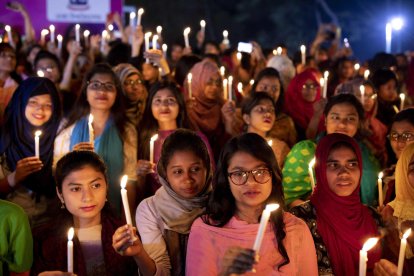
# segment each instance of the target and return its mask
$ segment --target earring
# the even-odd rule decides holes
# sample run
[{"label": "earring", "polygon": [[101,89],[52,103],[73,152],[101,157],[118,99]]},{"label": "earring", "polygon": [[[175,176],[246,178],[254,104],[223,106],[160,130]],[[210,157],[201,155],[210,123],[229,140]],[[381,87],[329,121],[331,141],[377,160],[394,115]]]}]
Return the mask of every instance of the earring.
[{"label": "earring", "polygon": [[65,209],[65,205],[63,199],[61,202],[61,209]]}]

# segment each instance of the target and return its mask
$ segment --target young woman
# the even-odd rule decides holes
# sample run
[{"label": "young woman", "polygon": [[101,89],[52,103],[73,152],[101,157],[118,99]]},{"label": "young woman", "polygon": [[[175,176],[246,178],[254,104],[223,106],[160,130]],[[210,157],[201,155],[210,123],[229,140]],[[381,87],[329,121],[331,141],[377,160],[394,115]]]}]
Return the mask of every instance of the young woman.
[{"label": "young woman", "polygon": [[[124,107],[125,100],[120,81],[110,67],[105,64],[96,64],[86,76],[83,85],[82,89],[75,108],[67,120],[63,122],[63,126],[55,141],[54,161],[57,162],[62,155],[72,150],[94,150],[104,159],[105,163],[108,167],[109,187],[109,200],[119,212],[121,206],[119,188],[119,182],[123,174],[127,174],[131,183],[126,187],[129,189],[130,205],[134,207],[135,189],[136,173],[135,171],[137,151],[137,139],[135,127],[127,120]],[[92,125],[94,133],[94,137],[93,144],[90,143],[88,121],[90,113],[94,116]]]},{"label": "young woman", "polygon": [[[14,94],[5,112],[5,121],[2,127],[0,137],[0,193],[7,196],[8,200],[14,202],[22,207],[28,215],[32,225],[50,216],[49,212],[53,210],[52,206],[55,202],[54,184],[52,176],[53,146],[61,116],[61,106],[57,90],[53,83],[46,78],[32,77],[23,81]],[[35,157],[35,133],[38,129],[42,132],[39,138],[39,157]]]},{"label": "young woman", "polygon": [[4,123],[3,122],[3,115],[8,104],[12,97],[12,96],[18,85],[16,81],[11,77],[11,73],[15,70],[16,64],[16,54],[14,49],[7,43],[0,43],[0,124]]},{"label": "young woman", "polygon": [[280,168],[282,168],[286,157],[290,150],[286,143],[271,135],[270,133],[275,123],[276,117],[276,107],[273,99],[266,93],[255,93],[250,97],[245,100],[242,105],[242,114],[245,125],[245,130],[249,133],[255,133],[266,139],[270,143]]},{"label": "young woman", "polygon": [[111,246],[113,233],[124,223],[118,219],[107,201],[108,191],[107,171],[103,161],[98,155],[90,151],[73,151],[62,157],[58,162],[55,173],[56,183],[56,191],[62,204],[61,214],[52,222],[33,230],[34,242],[34,260],[31,272],[33,276],[45,271],[67,271],[67,249],[68,231],[70,227],[74,227],[75,232],[73,249],[74,253],[73,257],[74,271],[77,275],[137,275],[137,268],[132,258],[119,256]]},{"label": "young woman", "polygon": [[[291,207],[303,203],[310,195],[312,191],[311,187],[311,183],[308,172],[309,164],[314,156],[316,145],[315,141],[311,140],[305,140],[296,144],[291,150],[286,159],[283,171],[283,182],[286,204]],[[340,94],[329,99],[324,110],[326,130],[326,134],[337,133],[342,133],[352,137],[358,137],[360,128],[364,118],[364,109],[360,102],[354,95],[348,94]],[[359,143],[362,152],[363,166],[364,173],[361,182],[361,199],[362,203],[372,206],[377,204],[377,179],[380,168],[379,164],[377,160],[363,143]]]},{"label": "young woman", "polygon": [[137,240],[131,245],[130,241],[133,228],[124,226],[117,229],[113,237],[113,248],[125,256],[133,256],[139,267],[141,275],[186,275],[185,268],[187,241],[191,226],[194,220],[205,211],[205,207],[211,187],[211,172],[209,155],[204,141],[195,133],[189,130],[179,129],[169,136],[165,141],[163,145],[160,159],[158,163],[158,174],[162,186],[153,196],[146,199],[139,205],[136,214],[136,220],[141,241]]},{"label": "young woman", "polygon": [[[361,152],[355,140],[347,135],[336,133],[323,137],[318,143],[315,155],[316,159],[315,170],[317,186],[309,201],[290,209],[293,214],[305,220],[312,233],[318,258],[319,275],[357,275],[359,264],[359,252],[367,238],[379,236],[377,222],[373,217],[376,213],[363,205],[359,196],[363,162]],[[381,253],[379,246],[368,252],[368,271],[372,270],[375,262],[379,260]]]},{"label": "young woman", "polygon": [[[281,182],[281,173],[271,148],[263,138],[254,133],[248,133],[231,139],[226,145],[221,154],[215,176],[213,190],[209,201],[206,215],[196,220],[191,229],[187,252],[187,275],[226,275],[243,274],[250,271],[254,268],[258,275],[317,275],[316,255],[310,232],[304,222],[288,213],[283,212],[285,206]],[[262,246],[258,252],[254,252],[252,248],[259,226],[260,217],[265,206],[270,203],[277,203],[281,206],[271,214],[270,221],[264,235]],[[255,258],[255,254],[261,258]]]}]

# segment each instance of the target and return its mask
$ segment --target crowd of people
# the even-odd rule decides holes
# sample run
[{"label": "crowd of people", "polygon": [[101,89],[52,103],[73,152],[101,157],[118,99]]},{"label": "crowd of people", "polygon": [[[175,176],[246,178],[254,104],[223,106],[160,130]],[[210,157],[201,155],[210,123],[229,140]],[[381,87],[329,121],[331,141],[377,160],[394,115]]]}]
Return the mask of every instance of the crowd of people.
[{"label": "crowd of people", "polygon": [[[0,53],[0,275],[254,275],[358,275],[360,268],[360,252],[368,238],[378,238],[379,242],[367,253],[366,274],[371,275],[398,275],[398,268],[405,275],[414,275],[414,235],[408,236],[406,251],[400,253],[400,240],[406,231],[414,226],[414,53],[397,54],[377,53],[368,61],[357,61],[348,45],[342,45],[340,37],[332,36],[337,27],[331,24],[321,26],[307,51],[290,53],[283,43],[266,50],[252,41],[252,52],[240,52],[227,41],[206,41],[202,30],[197,35],[197,45],[172,42],[167,53],[161,50],[162,36],[150,48],[145,45],[144,26],[125,26],[117,13],[106,24],[108,36],[95,35],[79,36],[75,25],[68,28],[61,46],[44,38],[37,40],[29,14],[21,3],[11,2],[9,6],[21,15],[25,25],[24,38],[9,21],[12,31],[3,33]],[[261,247],[253,249],[266,205],[278,203],[279,208],[269,214],[269,222],[263,232]],[[68,229],[74,227],[73,256],[68,255]],[[121,193],[121,177],[127,175],[126,200]],[[125,203],[133,213],[129,224],[128,212]],[[74,264],[71,270],[67,265],[70,258]],[[398,263],[402,253],[403,267]]]}]

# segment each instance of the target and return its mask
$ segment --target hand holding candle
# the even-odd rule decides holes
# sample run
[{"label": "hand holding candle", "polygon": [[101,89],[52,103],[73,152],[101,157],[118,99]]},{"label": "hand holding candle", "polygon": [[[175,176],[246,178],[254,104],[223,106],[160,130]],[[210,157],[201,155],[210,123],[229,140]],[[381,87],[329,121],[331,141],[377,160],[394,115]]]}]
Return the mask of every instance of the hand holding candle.
[{"label": "hand holding candle", "polygon": [[402,275],[404,263],[406,247],[407,245],[407,238],[410,236],[411,232],[411,228],[409,228],[404,234],[401,240],[398,263],[398,274],[399,276]]},{"label": "hand holding candle", "polygon": [[310,178],[312,191],[313,192],[315,187],[315,183],[314,179],[313,168],[315,164],[316,160],[315,156],[310,162],[308,166],[308,173]]},{"label": "hand holding candle", "polygon": [[158,134],[155,134],[155,135],[151,137],[150,142],[150,162],[153,163],[154,163],[154,144],[155,142],[158,138]]},{"label": "hand holding candle", "polygon": [[40,135],[43,133],[39,130],[38,129],[35,133],[35,156],[39,158],[40,156],[40,148],[39,143]]},{"label": "hand holding candle", "polygon": [[67,252],[67,272],[69,272],[73,273],[73,240],[72,242],[74,235],[74,229],[75,228],[71,227],[68,232]]},{"label": "hand holding candle", "polygon": [[264,210],[263,210],[257,235],[253,246],[253,250],[257,253],[259,252],[267,226],[270,216],[271,213],[279,208],[279,204],[268,204]]},{"label": "hand holding candle", "polygon": [[377,238],[369,238],[364,244],[362,249],[360,250],[359,269],[359,276],[364,276],[366,275],[367,263],[368,258],[367,256],[367,252],[373,248],[377,243],[379,239]]}]

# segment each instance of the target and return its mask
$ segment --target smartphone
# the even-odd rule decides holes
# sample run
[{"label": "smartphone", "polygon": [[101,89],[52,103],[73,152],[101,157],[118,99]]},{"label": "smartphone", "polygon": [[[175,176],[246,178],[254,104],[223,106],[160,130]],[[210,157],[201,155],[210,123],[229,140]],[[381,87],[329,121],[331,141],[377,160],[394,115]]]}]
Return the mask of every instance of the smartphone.
[{"label": "smartphone", "polygon": [[239,42],[238,45],[238,49],[237,47],[238,52],[240,52],[251,53],[253,49],[253,45],[251,43]]}]

